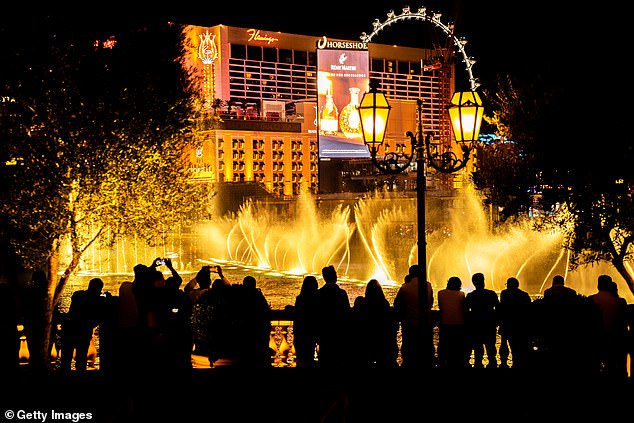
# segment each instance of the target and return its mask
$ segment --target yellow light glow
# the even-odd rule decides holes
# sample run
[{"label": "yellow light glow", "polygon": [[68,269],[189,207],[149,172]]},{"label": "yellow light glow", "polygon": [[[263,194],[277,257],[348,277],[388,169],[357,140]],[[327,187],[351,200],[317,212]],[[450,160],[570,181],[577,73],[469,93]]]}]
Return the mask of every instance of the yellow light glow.
[{"label": "yellow light glow", "polygon": [[385,136],[388,119],[391,107],[388,102],[384,94],[377,91],[373,88],[368,92],[364,94],[358,107],[359,115],[362,127],[362,132],[364,141],[371,149],[375,149],[382,144]]},{"label": "yellow light glow", "polygon": [[365,115],[363,123],[363,127],[367,128],[366,135],[366,141],[370,142],[375,139],[380,138],[380,134],[382,134],[385,130],[386,123],[384,119],[380,116],[376,116],[375,121],[371,115]]},{"label": "yellow light glow", "polygon": [[483,113],[483,109],[481,100],[479,96],[476,92],[457,92],[453,95],[449,109],[449,113],[456,141],[460,142],[467,141],[475,141],[478,139]]},{"label": "yellow light glow", "polygon": [[318,95],[327,95],[328,93],[332,93],[332,82],[329,78],[331,73],[320,71],[318,73],[317,85],[318,91]]}]

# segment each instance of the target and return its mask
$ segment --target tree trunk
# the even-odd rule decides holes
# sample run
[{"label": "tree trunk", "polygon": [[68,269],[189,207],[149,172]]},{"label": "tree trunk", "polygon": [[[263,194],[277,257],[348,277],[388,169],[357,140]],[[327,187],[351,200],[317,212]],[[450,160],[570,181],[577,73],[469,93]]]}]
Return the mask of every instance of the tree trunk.
[{"label": "tree trunk", "polygon": [[628,271],[625,264],[621,258],[615,258],[611,261],[613,265],[621,276],[622,276],[630,290],[630,292],[634,294],[634,279],[632,275]]},{"label": "tree trunk", "polygon": [[[76,242],[70,242],[73,246],[71,259],[58,282],[53,286],[55,286],[53,294],[53,309],[57,305],[61,298],[61,296],[70,277],[75,271],[79,265],[81,258],[85,252],[94,242],[104,230],[103,226],[90,241],[80,248],[78,247]],[[55,275],[58,275],[59,259],[59,248],[57,248],[55,252],[56,262]]]},{"label": "tree trunk", "polygon": [[[56,306],[59,302],[64,291],[66,284],[69,280],[70,276],[75,270],[79,263],[80,255],[74,252],[70,262],[64,271],[64,273],[54,285],[53,300],[53,305]],[[56,257],[59,258],[59,253],[56,253]],[[55,275],[58,273],[57,268]]]},{"label": "tree trunk", "polygon": [[49,349],[51,334],[53,315],[53,311],[55,307],[54,298],[57,285],[59,262],[59,252],[58,243],[55,243],[46,264],[47,282],[47,286],[45,298],[40,302],[41,309],[36,320],[37,328],[30,332],[31,337],[28,341],[30,355],[29,362],[29,366],[36,371],[48,371],[50,367],[50,358]]}]

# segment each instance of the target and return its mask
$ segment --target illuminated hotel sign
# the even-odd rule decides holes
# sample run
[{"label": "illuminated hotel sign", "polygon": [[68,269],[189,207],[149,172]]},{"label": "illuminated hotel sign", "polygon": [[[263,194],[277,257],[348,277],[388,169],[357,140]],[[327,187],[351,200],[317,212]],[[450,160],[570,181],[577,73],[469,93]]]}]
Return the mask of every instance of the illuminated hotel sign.
[{"label": "illuminated hotel sign", "polygon": [[261,31],[256,29],[248,29],[247,32],[249,36],[248,41],[257,41],[266,42],[266,44],[271,44],[271,43],[279,41],[279,39],[278,38],[261,33]]},{"label": "illuminated hotel sign", "polygon": [[324,36],[318,40],[317,45],[317,49],[336,49],[359,50],[368,50],[368,46],[367,42],[355,41],[334,41],[328,40],[326,36]]},{"label": "illuminated hotel sign", "polygon": [[[317,83],[318,94],[317,105],[317,115],[319,150],[319,159],[350,158],[369,158],[370,154],[362,139],[360,121],[357,108],[361,97],[368,90],[369,80],[369,54],[367,48],[367,43],[342,41],[329,41],[324,37],[318,42],[317,57],[318,78]],[[348,46],[343,48],[337,46]]]},{"label": "illuminated hotel sign", "polygon": [[201,60],[203,64],[209,65],[214,63],[218,56],[218,51],[215,42],[216,34],[211,35],[207,30],[204,34],[199,34],[200,42],[198,49],[198,56]]}]

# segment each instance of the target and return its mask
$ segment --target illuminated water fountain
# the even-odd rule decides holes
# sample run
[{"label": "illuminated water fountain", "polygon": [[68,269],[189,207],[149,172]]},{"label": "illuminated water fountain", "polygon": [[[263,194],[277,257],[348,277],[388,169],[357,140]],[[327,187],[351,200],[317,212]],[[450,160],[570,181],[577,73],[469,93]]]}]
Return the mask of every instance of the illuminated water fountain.
[{"label": "illuminated water fountain", "polygon": [[[226,229],[219,231],[216,224],[212,224],[213,244],[226,246],[224,253],[217,252],[215,256],[250,265],[297,274],[318,273],[324,265],[331,264],[338,266],[340,276],[351,280],[366,281],[370,278],[376,278],[384,284],[398,285],[417,256],[415,198],[401,198],[376,191],[347,206],[338,205],[320,213],[315,208],[315,200],[308,196],[301,197],[293,213],[281,213],[250,203],[242,208],[234,220],[224,223]],[[569,284],[585,295],[596,291],[596,277],[602,273],[611,274],[616,281],[622,280],[611,267],[605,264],[580,269],[573,272],[568,272],[568,253],[561,248],[561,235],[556,232],[538,232],[530,228],[530,222],[517,223],[491,231],[490,219],[475,192],[466,190],[461,197],[454,198],[450,207],[430,200],[427,212],[428,250],[428,274],[435,291],[444,288],[448,277],[456,275],[462,278],[465,289],[471,289],[470,276],[477,271],[485,274],[488,287],[498,291],[503,289],[507,278],[513,276],[519,279],[522,287],[534,295],[538,295],[547,287],[555,274],[565,275]],[[630,292],[624,287],[619,291],[627,298]]]},{"label": "illuminated water fountain", "polygon": [[[523,288],[534,294],[539,293],[543,283],[550,280],[554,274],[564,274],[567,266],[561,251],[561,236],[554,232],[538,232],[530,229],[530,222],[517,223],[491,232],[489,219],[476,196],[467,191],[450,211],[449,225],[444,231],[431,233],[429,245],[429,259],[430,279],[437,284],[444,284],[450,276],[458,275],[467,287],[471,287],[470,276],[476,272],[484,272],[488,287],[497,291],[504,289],[506,278],[513,276],[518,278]],[[438,290],[445,287],[438,285]]]},{"label": "illuminated water fountain", "polygon": [[[531,229],[531,221],[517,222],[492,231],[489,216],[475,192],[466,190],[448,207],[439,202],[427,201],[427,219],[428,276],[436,292],[444,288],[450,276],[459,276],[463,282],[463,289],[472,290],[470,278],[473,273],[480,272],[485,274],[487,286],[497,291],[504,289],[506,279],[512,275],[520,280],[521,287],[534,296],[540,295],[551,283],[552,277],[556,274],[564,275],[568,285],[585,295],[596,292],[597,276],[603,273],[610,274],[619,285],[619,293],[629,301],[634,298],[616,270],[607,263],[585,266],[573,271],[569,271],[569,253],[561,247],[562,238],[559,232],[539,232]],[[355,208],[357,230],[372,258],[375,269],[373,276],[382,281],[388,280],[400,284],[406,272],[405,258],[410,265],[417,258],[415,199],[390,199],[384,195],[376,194],[360,201]]]},{"label": "illuminated water fountain", "polygon": [[297,275],[312,273],[319,273],[324,266],[334,264],[343,275],[347,274],[350,261],[350,241],[356,226],[350,222],[350,209],[339,205],[327,215],[319,214],[313,199],[307,195],[301,195],[293,208],[280,210],[276,207],[249,201],[241,207],[235,218],[204,224],[201,232],[209,234],[209,240],[217,246],[224,245],[225,251],[216,251],[212,256],[259,267],[265,269],[274,269]]},{"label": "illuminated water fountain", "polygon": [[[489,219],[476,196],[465,192],[464,197],[454,198],[452,206],[443,211],[438,201],[427,208],[428,274],[435,290],[442,289],[450,276],[460,276],[466,289],[470,288],[470,275],[476,272],[485,273],[489,287],[498,290],[503,289],[505,280],[510,276],[518,277],[526,288],[533,292],[539,292],[539,286],[553,274],[565,272],[565,261],[560,258],[560,237],[553,233],[540,233],[530,230],[527,225],[518,225],[491,235]],[[359,201],[355,211],[359,233],[369,251],[378,270],[374,277],[401,282],[407,268],[417,257],[416,230],[415,226],[416,217],[415,199],[399,200],[373,197]]]},{"label": "illuminated water fountain", "polygon": [[[336,266],[341,280],[364,282],[374,277],[386,285],[401,285],[409,265],[417,258],[415,200],[377,192],[354,201],[318,201],[308,195],[301,196],[296,203],[282,207],[250,202],[245,203],[235,216],[197,224],[189,228],[182,228],[161,247],[146,248],[133,240],[120,241],[112,249],[93,247],[83,262],[82,271],[97,273],[131,273],[135,263],[149,263],[157,256],[171,256],[179,270],[197,271],[201,261],[214,260],[286,275],[319,274],[322,267],[331,264]],[[568,272],[568,255],[560,246],[561,236],[554,232],[537,232],[530,229],[529,223],[517,223],[491,233],[489,216],[474,193],[467,191],[463,197],[455,198],[447,205],[429,200],[427,209],[428,275],[436,292],[444,287],[448,277],[456,275],[462,279],[464,289],[471,290],[470,275],[476,272],[484,272],[488,287],[500,291],[509,276],[518,277],[522,288],[537,296],[549,285],[554,274],[565,275],[569,285],[586,295],[596,291],[596,276],[608,272],[619,284],[621,295],[631,302],[631,295],[614,269],[605,264]]]}]

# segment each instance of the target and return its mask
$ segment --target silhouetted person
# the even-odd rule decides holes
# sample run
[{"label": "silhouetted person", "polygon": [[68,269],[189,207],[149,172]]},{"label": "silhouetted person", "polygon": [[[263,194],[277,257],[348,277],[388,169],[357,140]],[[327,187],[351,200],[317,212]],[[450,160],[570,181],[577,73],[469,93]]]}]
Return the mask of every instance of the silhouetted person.
[{"label": "silhouetted person", "polygon": [[367,350],[370,366],[380,368],[392,368],[397,366],[398,347],[397,342],[398,322],[395,311],[386,298],[381,284],[375,279],[371,279],[366,285],[364,299],[365,297],[364,309],[366,316],[365,322],[368,326],[367,335],[368,333]]},{"label": "silhouetted person", "polygon": [[147,343],[145,348],[146,352],[143,363],[151,371],[165,368],[166,359],[172,352],[171,339],[168,332],[168,327],[173,316],[172,308],[169,303],[170,299],[170,292],[166,286],[166,279],[163,273],[159,268],[164,265],[172,273],[169,277],[173,279],[173,283],[179,286],[182,282],[182,278],[175,269],[170,258],[156,258],[148,271],[149,288],[144,309],[140,310],[146,314],[144,319],[147,323],[143,342]]},{"label": "silhouetted person", "polygon": [[318,282],[315,276],[309,275],[304,278],[299,294],[296,296],[293,310],[294,314],[293,330],[294,338],[293,345],[294,343],[296,354],[296,365],[300,368],[314,367],[316,363],[315,356],[317,342],[318,308]]},{"label": "silhouetted person", "polygon": [[465,301],[465,293],[461,290],[462,286],[462,282],[459,277],[453,276],[448,279],[446,289],[438,291],[438,305],[440,315],[438,349],[439,367],[450,369],[465,369],[468,365],[468,353],[469,353],[465,323],[466,308]]},{"label": "silhouetted person", "polygon": [[397,318],[400,323],[402,336],[402,344],[401,348],[402,358],[402,366],[410,368],[433,368],[435,354],[433,340],[433,329],[431,317],[431,310],[434,301],[432,288],[430,283],[426,282],[427,297],[423,299],[423,309],[420,308],[419,294],[419,279],[422,272],[418,264],[410,266],[408,275],[405,277],[405,281],[398,290],[393,303]]},{"label": "silhouetted person", "polygon": [[470,343],[474,358],[474,368],[482,368],[484,365],[484,356],[485,350],[488,360],[487,368],[497,368],[497,352],[496,343],[498,320],[498,315],[499,299],[495,291],[485,288],[485,279],[483,273],[474,273],[472,276],[472,282],[475,289],[465,295],[466,315],[466,320]]},{"label": "silhouetted person", "polygon": [[192,334],[195,354],[207,356],[209,353],[209,346],[207,338],[207,332],[209,325],[209,319],[211,315],[211,307],[208,300],[204,305],[199,301],[202,296],[211,289],[212,281],[212,269],[219,273],[219,279],[223,279],[222,268],[209,265],[203,265],[193,278],[187,283],[183,289],[189,299],[192,310],[191,318]]},{"label": "silhouetted person", "polygon": [[164,331],[166,338],[166,361],[172,370],[187,370],[192,368],[192,358],[193,338],[190,323],[192,308],[191,303],[187,295],[180,287],[182,283],[182,279],[173,275],[166,279],[165,284],[165,305],[167,314]]},{"label": "silhouetted person", "polygon": [[18,359],[20,344],[20,334],[17,327],[18,323],[18,316],[17,299],[13,289],[9,284],[0,282],[0,374],[8,376],[13,376],[17,370],[19,363]]},{"label": "silhouetted person", "polygon": [[609,292],[611,292],[613,296],[617,298],[621,298],[619,294],[618,287],[617,283],[608,276],[610,278],[610,282],[608,284],[609,288]]},{"label": "silhouetted person", "polygon": [[164,358],[166,354],[166,346],[165,327],[168,315],[168,311],[165,302],[165,278],[162,272],[155,268],[151,268],[149,272],[150,289],[149,289],[145,311],[146,315],[144,319],[147,323],[144,340],[145,344],[146,355],[143,363],[149,370],[156,369],[163,365]]},{"label": "silhouetted person", "polygon": [[70,306],[62,327],[62,346],[61,369],[67,371],[71,369],[71,364],[74,351],[75,353],[75,369],[80,372],[86,370],[87,364],[88,351],[94,330],[102,321],[105,315],[107,306],[105,297],[101,295],[104,284],[101,278],[94,278],[89,281],[88,289],[76,291],[72,294]]},{"label": "silhouetted person", "polygon": [[627,330],[627,302],[618,296],[618,291],[615,295],[615,283],[609,275],[599,275],[597,282],[598,292],[589,296],[597,307],[600,321],[597,342],[597,350],[600,369],[603,374],[612,379],[623,380],[627,377],[627,352],[626,348]]},{"label": "silhouetted person", "polygon": [[246,288],[250,290],[256,290],[260,292],[261,294],[261,290],[257,287],[257,282],[256,278],[250,275],[248,275],[243,278],[242,285]]},{"label": "silhouetted person", "polygon": [[220,267],[216,267],[209,265],[203,265],[194,277],[184,286],[184,291],[188,296],[192,305],[197,303],[198,297],[211,287],[212,280],[211,276],[212,268],[218,272],[219,270],[219,277],[222,278],[222,271]]},{"label": "silhouetted person", "polygon": [[362,294],[354,298],[350,313],[349,335],[350,355],[350,366],[356,368],[370,368],[369,338],[369,330],[368,317],[365,306],[366,300]]},{"label": "silhouetted person", "polygon": [[509,277],[506,283],[506,289],[502,290],[500,294],[499,317],[499,333],[501,338],[501,342],[499,351],[500,357],[500,367],[508,367],[508,363],[509,355],[512,355],[513,368],[523,369],[528,366],[531,349],[530,340],[531,335],[530,324],[531,318],[530,314],[532,301],[528,293],[519,288],[519,282],[517,278]]},{"label": "silhouetted person", "polygon": [[118,340],[118,318],[119,296],[112,296],[110,292],[102,292],[102,296],[104,300],[104,313],[97,330],[98,338],[99,371],[112,375],[117,366]]},{"label": "silhouetted person", "polygon": [[325,369],[340,369],[345,367],[349,360],[349,343],[350,305],[348,293],[337,284],[337,273],[333,265],[322,268],[322,274],[325,284],[318,290],[318,348],[319,352],[318,359],[318,366]]},{"label": "silhouetted person", "polygon": [[237,317],[243,322],[243,326],[242,335],[240,339],[242,343],[242,350],[239,355],[243,364],[255,367],[267,367],[271,365],[271,357],[272,353],[269,347],[269,343],[271,331],[271,310],[269,304],[261,290],[257,286],[257,282],[254,276],[248,275],[243,278],[242,288],[238,286],[242,291],[239,305],[241,309]]},{"label": "silhouetted person", "polygon": [[568,298],[577,295],[577,292],[573,289],[565,285],[565,280],[563,276],[559,275],[555,275],[552,280],[552,285],[543,292],[543,297],[546,298],[553,296],[564,296]]},{"label": "silhouetted person", "polygon": [[596,353],[593,349],[597,323],[596,309],[592,301],[588,298],[577,294],[575,290],[564,285],[562,276],[558,275],[553,278],[553,286],[544,291],[543,298],[533,301],[531,306],[536,326],[535,336],[538,356],[545,370],[552,373],[579,374],[594,370],[596,366]]},{"label": "silhouetted person", "polygon": [[143,277],[143,272],[148,269],[145,265],[138,264],[134,266],[134,280],[122,282],[119,287],[118,293],[117,314],[117,323],[114,348],[114,364],[116,371],[120,371],[121,374],[128,374],[137,367],[137,363],[141,360],[140,345],[140,324],[139,309],[136,296],[134,290],[134,286],[138,279]]},{"label": "silhouetted person", "polygon": [[148,319],[153,289],[152,284],[151,276],[155,269],[154,266],[149,266],[138,263],[134,268],[135,278],[133,282],[133,291],[136,301],[138,316],[137,343],[138,351],[140,357],[147,357],[150,353],[150,332]]},{"label": "silhouetted person", "polygon": [[51,331],[47,331],[46,312],[50,306],[50,300],[48,292],[47,274],[41,270],[35,270],[32,274],[31,282],[24,293],[21,303],[21,308],[24,321],[24,331],[27,339],[27,343],[29,351],[29,365],[30,369],[37,373],[46,371],[49,367],[48,349],[43,346],[48,343]]},{"label": "silhouetted person", "polygon": [[213,367],[215,361],[219,360],[223,352],[223,347],[222,342],[226,337],[224,333],[226,326],[223,322],[222,315],[217,315],[222,308],[230,284],[225,278],[216,278],[212,283],[211,288],[205,291],[197,300],[193,307],[192,314],[192,327],[195,345],[194,353],[208,357],[210,365]]},{"label": "silhouetted person", "polygon": [[210,363],[214,366],[227,365],[256,368],[270,367],[271,353],[268,347],[270,332],[270,309],[268,303],[262,294],[256,290],[242,284],[232,284],[226,285],[221,281],[219,286],[215,280],[211,289],[201,296],[199,302],[204,301],[208,298],[214,301],[209,322]]}]

